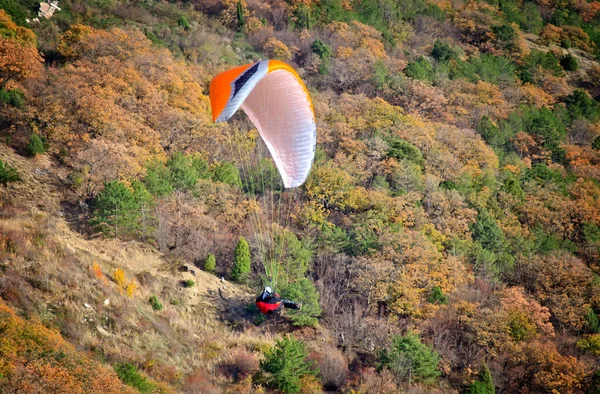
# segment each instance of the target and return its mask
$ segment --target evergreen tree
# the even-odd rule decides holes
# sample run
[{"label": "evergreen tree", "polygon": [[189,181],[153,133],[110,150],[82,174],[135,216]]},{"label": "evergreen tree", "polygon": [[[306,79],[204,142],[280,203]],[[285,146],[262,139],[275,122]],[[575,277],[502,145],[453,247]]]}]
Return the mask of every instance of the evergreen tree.
[{"label": "evergreen tree", "polygon": [[0,160],[0,184],[5,185],[6,185],[11,182],[19,181],[20,177],[16,169]]},{"label": "evergreen tree", "polygon": [[216,260],[215,256],[211,252],[207,257],[204,264],[204,269],[205,271],[210,273],[214,273],[216,269]]},{"label": "evergreen tree", "polygon": [[390,349],[384,349],[380,354],[380,359],[379,370],[387,368],[394,374],[399,381],[408,381],[408,383],[420,381],[427,383],[433,383],[440,376],[440,371],[437,369],[440,359],[439,355],[433,349],[422,343],[418,335],[409,331],[405,336],[394,336]]},{"label": "evergreen tree", "polygon": [[238,29],[240,32],[245,24],[244,8],[243,7],[242,0],[238,0],[236,8],[237,12]]},{"label": "evergreen tree", "polygon": [[43,142],[39,135],[37,133],[33,133],[30,138],[29,142],[27,146],[27,151],[31,156],[35,156],[38,154],[43,154],[46,150]]},{"label": "evergreen tree", "polygon": [[185,29],[183,30],[187,30],[191,29],[191,26],[189,22],[185,16],[183,15],[179,18],[178,22],[179,26],[180,26]]},{"label": "evergreen tree", "polygon": [[486,249],[492,251],[498,251],[502,249],[504,237],[503,232],[496,222],[489,214],[486,210],[481,210],[478,215],[477,220],[471,227],[474,239],[478,241]]},{"label": "evergreen tree", "polygon": [[163,197],[170,194],[173,190],[173,186],[171,182],[171,171],[164,163],[157,161],[148,162],[146,176],[144,179],[144,183],[148,191],[153,195],[157,197]]},{"label": "evergreen tree", "polygon": [[266,352],[264,360],[260,362],[261,369],[269,374],[267,381],[269,386],[276,390],[286,393],[298,393],[302,390],[301,379],[309,375],[316,375],[317,371],[311,362],[306,361],[306,357],[308,353],[303,342],[297,340],[290,336],[277,341],[275,346]]},{"label": "evergreen tree", "polygon": [[123,183],[116,180],[104,184],[104,188],[96,197],[94,201],[94,212],[90,224],[100,231],[106,236],[113,237],[132,234],[139,228],[139,206],[136,201],[133,191]]},{"label": "evergreen tree", "polygon": [[289,313],[293,326],[315,326],[318,322],[317,318],[321,315],[322,311],[318,301],[319,301],[319,295],[313,283],[308,278],[302,278],[301,280],[289,284],[282,289],[281,294],[284,299],[292,300],[302,304],[302,309],[298,310],[290,310]]},{"label": "evergreen tree", "polygon": [[251,262],[249,245],[248,244],[244,237],[240,237],[239,241],[236,247],[234,254],[234,266],[231,274],[232,280],[240,282],[246,280],[251,268]]},{"label": "evergreen tree", "polygon": [[471,384],[467,391],[468,394],[495,394],[495,388],[491,374],[487,366],[488,365],[484,363],[481,368],[478,379]]},{"label": "evergreen tree", "polygon": [[191,157],[187,156],[180,152],[175,152],[167,162],[167,166],[171,172],[170,177],[171,183],[175,189],[184,189],[188,190],[193,188],[199,178],[197,170]]}]

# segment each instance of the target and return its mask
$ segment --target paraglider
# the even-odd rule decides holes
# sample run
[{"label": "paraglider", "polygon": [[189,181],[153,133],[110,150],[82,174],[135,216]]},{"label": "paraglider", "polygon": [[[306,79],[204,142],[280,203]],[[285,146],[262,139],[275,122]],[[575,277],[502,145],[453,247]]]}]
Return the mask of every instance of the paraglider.
[{"label": "paraglider", "polygon": [[286,300],[282,300],[279,295],[273,292],[271,288],[267,286],[260,295],[256,298],[256,304],[260,311],[264,314],[275,314],[280,313],[283,307],[291,309],[301,309],[301,304],[291,301]]},{"label": "paraglider", "polygon": [[282,178],[285,189],[301,186],[308,176],[313,162],[316,146],[316,123],[311,99],[306,87],[294,69],[285,63],[275,60],[265,60],[231,69],[215,76],[210,85],[210,98],[214,122],[225,122],[241,107],[257,129],[269,151]]},{"label": "paraglider", "polygon": [[[242,108],[257,130],[269,152],[281,177],[285,189],[293,189],[303,184],[309,175],[315,155],[316,145],[316,123],[312,101],[304,83],[292,67],[278,60],[264,60],[230,69],[215,76],[209,85],[213,122],[224,122],[230,119],[238,109]],[[256,300],[256,304],[263,314],[279,313],[283,308],[300,309],[302,305],[291,301],[283,300],[267,286]],[[267,277],[272,278],[270,284],[276,285],[279,270],[276,253],[283,253],[283,245],[278,245],[280,237],[274,236],[270,259],[264,252],[265,260],[270,260],[270,264],[263,260]],[[281,208],[281,193],[278,210],[271,204],[272,209],[270,222],[274,225],[276,214],[280,220]],[[263,226],[257,214],[255,229],[260,232]],[[264,249],[265,245],[259,245],[263,236],[256,236],[259,249]],[[290,205],[294,198],[291,192]],[[266,197],[263,205],[268,206]],[[266,194],[263,186],[262,195]],[[245,166],[250,168],[250,162]]]}]

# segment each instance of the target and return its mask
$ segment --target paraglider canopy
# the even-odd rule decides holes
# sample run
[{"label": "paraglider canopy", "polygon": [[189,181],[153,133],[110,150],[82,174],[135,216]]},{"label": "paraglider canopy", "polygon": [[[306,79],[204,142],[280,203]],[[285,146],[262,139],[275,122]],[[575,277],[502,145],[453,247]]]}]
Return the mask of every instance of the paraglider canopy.
[{"label": "paraglider canopy", "polygon": [[281,61],[273,60],[264,60],[228,70],[214,77],[210,85],[210,98],[214,122],[225,122],[241,107],[256,127],[270,152],[282,178],[285,188],[292,188],[302,185],[309,174],[315,154],[316,142],[316,124],[312,103],[306,87],[294,69]]}]

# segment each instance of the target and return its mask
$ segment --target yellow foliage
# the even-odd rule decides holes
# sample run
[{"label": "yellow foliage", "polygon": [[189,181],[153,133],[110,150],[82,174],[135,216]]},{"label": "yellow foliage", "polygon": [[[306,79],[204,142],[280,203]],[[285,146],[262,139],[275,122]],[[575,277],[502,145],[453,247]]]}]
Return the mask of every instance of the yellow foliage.
[{"label": "yellow foliage", "polygon": [[125,273],[123,269],[119,268],[118,268],[113,271],[113,279],[115,282],[119,287],[119,288],[123,288],[125,285],[125,281],[126,281],[125,277]]},{"label": "yellow foliage", "polygon": [[138,286],[137,285],[135,282],[132,281],[126,285],[125,290],[128,297],[132,297],[134,293]]},{"label": "yellow foliage", "polygon": [[275,37],[270,37],[265,44],[264,48],[271,57],[276,59],[287,60],[291,59],[292,55],[290,50],[287,45],[286,45]]}]

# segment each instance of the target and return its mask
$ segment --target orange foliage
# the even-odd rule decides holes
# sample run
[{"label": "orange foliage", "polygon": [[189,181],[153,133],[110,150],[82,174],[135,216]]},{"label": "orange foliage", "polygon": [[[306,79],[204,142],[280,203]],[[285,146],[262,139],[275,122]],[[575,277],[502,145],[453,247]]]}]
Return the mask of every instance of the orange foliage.
[{"label": "orange foliage", "polygon": [[0,28],[9,32],[0,36],[0,88],[5,88],[8,83],[12,81],[17,81],[37,75],[42,71],[42,64],[43,60],[36,48],[35,35],[28,29],[16,26],[4,10],[0,10]]},{"label": "orange foliage", "polygon": [[0,329],[2,336],[0,343],[0,391],[8,393],[47,393],[54,392],[110,394],[115,393],[136,393],[133,389],[123,384],[112,370],[79,354],[74,347],[65,341],[58,332],[44,327],[40,324],[27,322],[18,316],[0,300]]}]

